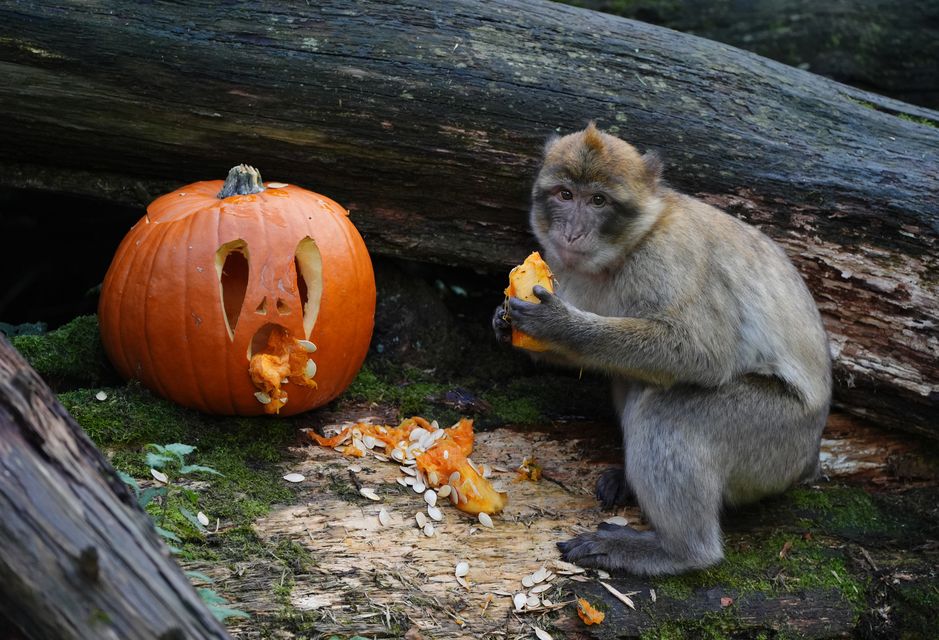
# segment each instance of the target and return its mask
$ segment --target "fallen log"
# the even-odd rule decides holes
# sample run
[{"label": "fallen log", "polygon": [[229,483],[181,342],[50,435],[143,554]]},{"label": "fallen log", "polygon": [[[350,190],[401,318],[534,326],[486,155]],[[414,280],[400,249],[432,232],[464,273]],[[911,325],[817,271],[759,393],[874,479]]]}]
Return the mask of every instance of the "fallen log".
[{"label": "fallen log", "polygon": [[32,368],[0,334],[0,478],[0,621],[15,628],[9,631],[13,637],[63,640],[95,638],[147,639],[228,638],[228,634],[212,616],[156,534],[149,516],[138,507],[133,495]]},{"label": "fallen log", "polygon": [[810,0],[757,0],[748,2],[718,3],[699,0],[635,0],[628,2],[612,0],[569,0],[569,4],[606,12],[689,33],[734,46],[859,88],[932,109],[939,108],[939,4],[922,0],[854,0],[821,3]]},{"label": "fallen log", "polygon": [[590,117],[611,132],[664,154],[671,183],[761,227],[784,246],[805,275],[823,311],[835,353],[836,401],[848,411],[887,425],[939,438],[939,303],[937,241],[939,237],[939,114],[858,90],[714,42],[599,13],[545,2],[340,2],[278,4],[191,2],[183,9],[161,4],[85,3],[75,1],[7,3],[0,8],[1,103],[0,186],[60,191],[140,206],[172,184],[222,176],[234,162],[257,164],[268,179],[295,181],[345,203],[374,253],[499,270],[518,262],[534,245],[527,231],[527,192],[546,133],[580,128]]}]

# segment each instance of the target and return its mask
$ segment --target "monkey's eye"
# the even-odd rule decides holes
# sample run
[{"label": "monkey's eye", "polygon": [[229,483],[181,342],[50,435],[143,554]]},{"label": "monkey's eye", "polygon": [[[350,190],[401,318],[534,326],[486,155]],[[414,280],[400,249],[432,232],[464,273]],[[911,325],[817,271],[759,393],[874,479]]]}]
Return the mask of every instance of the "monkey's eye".
[{"label": "monkey's eye", "polygon": [[593,205],[599,207],[604,205],[606,201],[606,197],[600,194],[596,194],[592,196],[591,201]]},{"label": "monkey's eye", "polygon": [[562,200],[571,200],[573,199],[573,195],[571,191],[569,190],[564,189],[559,192],[559,194]]}]

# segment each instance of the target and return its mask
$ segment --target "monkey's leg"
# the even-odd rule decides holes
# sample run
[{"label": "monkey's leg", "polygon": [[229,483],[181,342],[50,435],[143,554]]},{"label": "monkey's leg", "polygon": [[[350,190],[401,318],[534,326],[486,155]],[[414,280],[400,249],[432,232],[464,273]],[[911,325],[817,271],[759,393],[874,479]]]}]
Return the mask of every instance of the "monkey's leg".
[{"label": "monkey's leg", "polygon": [[[618,466],[605,470],[599,477],[596,484],[596,497],[603,509],[610,509],[617,506],[636,505],[636,497],[626,478],[624,467]],[[622,445],[624,452],[628,445],[628,425],[624,422],[629,416],[632,402],[641,394],[641,385],[629,380],[615,379],[612,385],[612,391],[613,401],[617,416],[619,416],[622,435]]]},{"label": "monkey's leg", "polygon": [[628,483],[625,476],[625,471],[623,467],[616,466],[605,470],[598,479],[596,485],[596,497],[602,509],[611,509],[618,506],[635,505],[636,501],[635,495]]},{"label": "monkey's leg", "polygon": [[646,415],[630,432],[630,446],[627,452],[627,474],[643,512],[656,529],[641,532],[626,526],[601,526],[598,531],[580,535],[566,542],[559,543],[564,559],[581,565],[609,570],[620,570],[643,575],[671,574],[716,564],[722,557],[719,517],[721,502],[720,476],[708,464],[708,457],[701,447],[685,442],[673,432],[660,433],[658,442],[654,437],[659,422],[656,417]]},{"label": "monkey's leg", "polygon": [[828,409],[809,409],[778,380],[753,376],[718,387],[683,385],[661,390],[647,389],[624,413],[624,424],[627,429],[626,474],[644,514],[655,530],[641,533],[624,527],[584,534],[560,545],[566,559],[583,565],[649,575],[672,573],[709,566],[723,558],[718,514],[723,504],[739,504],[781,491],[817,468],[818,443]]}]

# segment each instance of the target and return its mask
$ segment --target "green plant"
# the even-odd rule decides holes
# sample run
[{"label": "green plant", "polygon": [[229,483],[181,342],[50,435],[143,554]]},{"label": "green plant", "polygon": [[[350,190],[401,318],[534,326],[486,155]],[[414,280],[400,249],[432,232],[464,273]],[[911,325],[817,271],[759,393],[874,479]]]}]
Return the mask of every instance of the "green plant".
[{"label": "green plant", "polygon": [[[168,528],[172,512],[169,505],[175,505],[175,511],[201,534],[207,533],[208,518],[200,511],[196,514],[179,502],[196,506],[199,497],[195,491],[185,488],[180,482],[184,477],[196,474],[223,475],[214,468],[196,464],[187,464],[186,457],[196,450],[194,446],[178,443],[172,443],[167,445],[149,444],[145,460],[152,476],[160,485],[142,489],[136,479],[126,473],[118,471],[119,476],[134,492],[139,506],[149,512],[154,519],[154,526],[158,534],[162,537],[173,554],[178,554],[181,550],[172,543],[181,543],[180,535]],[[231,617],[251,617],[246,612],[226,606],[226,600],[209,587],[197,587],[197,593],[219,622]],[[193,581],[208,583],[214,582],[212,578],[200,572],[187,571],[186,575]],[[157,512],[147,508],[158,500],[161,505]]]}]

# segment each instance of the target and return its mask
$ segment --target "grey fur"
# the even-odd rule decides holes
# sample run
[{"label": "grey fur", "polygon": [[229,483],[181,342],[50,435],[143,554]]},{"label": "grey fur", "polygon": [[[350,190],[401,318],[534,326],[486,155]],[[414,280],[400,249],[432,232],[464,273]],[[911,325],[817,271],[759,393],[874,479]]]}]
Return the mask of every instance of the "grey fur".
[{"label": "grey fur", "polygon": [[[625,449],[624,476],[606,474],[598,485],[598,497],[607,504],[623,500],[631,488],[653,531],[640,532],[628,527],[604,528],[559,544],[565,558],[583,565],[642,574],[668,574],[713,565],[723,558],[719,518],[722,506],[743,504],[780,491],[818,472],[819,442],[827,415],[831,391],[830,355],[819,313],[804,282],[781,248],[758,230],[706,204],[663,187],[631,145],[591,129],[551,142],[533,191],[532,226],[558,282],[556,296],[537,288],[540,304],[509,300],[511,325],[552,345],[548,357],[611,374]],[[506,333],[494,316],[497,336]]]}]

